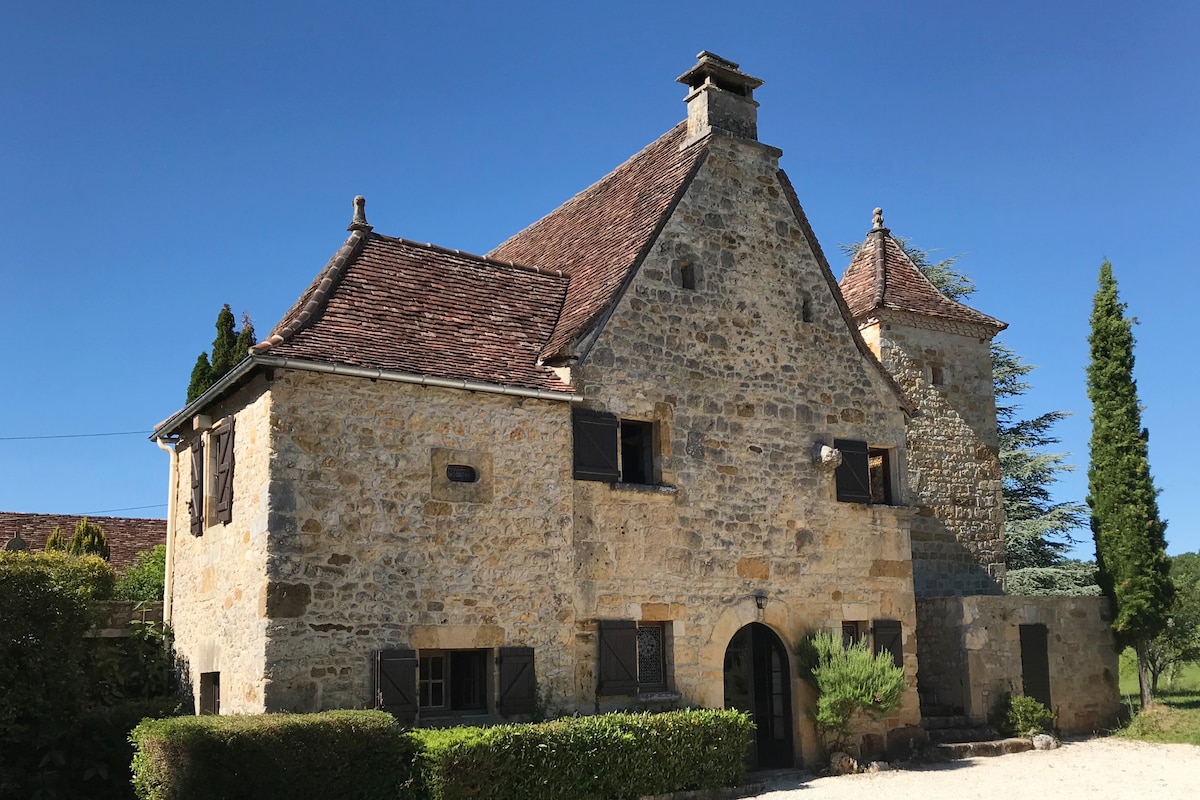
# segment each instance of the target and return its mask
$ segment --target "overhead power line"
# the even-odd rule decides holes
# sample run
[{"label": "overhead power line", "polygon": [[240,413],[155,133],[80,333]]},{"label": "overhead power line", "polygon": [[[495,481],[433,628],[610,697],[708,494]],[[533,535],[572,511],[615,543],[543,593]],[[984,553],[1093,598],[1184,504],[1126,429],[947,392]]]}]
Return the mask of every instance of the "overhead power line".
[{"label": "overhead power line", "polygon": [[50,435],[22,436],[0,436],[0,441],[37,440],[84,438],[139,435],[146,436],[150,435],[150,431],[128,431],[124,432],[116,432]]},{"label": "overhead power line", "polygon": [[132,507],[117,508],[104,510],[82,512],[74,516],[85,516],[95,514],[115,513],[125,511],[150,509],[155,508],[162,508],[167,506],[166,502],[161,504],[147,505]]}]

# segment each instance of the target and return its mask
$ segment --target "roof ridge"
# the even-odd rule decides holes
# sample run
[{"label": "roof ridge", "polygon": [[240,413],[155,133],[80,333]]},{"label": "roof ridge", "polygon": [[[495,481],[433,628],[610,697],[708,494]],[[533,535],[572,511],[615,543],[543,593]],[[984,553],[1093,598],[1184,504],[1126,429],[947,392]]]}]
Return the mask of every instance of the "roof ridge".
[{"label": "roof ridge", "polygon": [[457,256],[494,265],[510,267],[543,275],[551,275],[570,280],[570,275],[559,269],[550,269],[508,260],[496,259],[491,257],[427,242],[420,242],[403,238],[374,233],[373,235],[377,238]]},{"label": "roof ridge", "polygon": [[[592,194],[600,191],[603,184],[640,157],[649,152],[664,139],[674,134],[682,128],[686,128],[687,119],[679,122],[631,155],[622,162],[586,187],[533,222],[521,229],[489,251],[489,253],[497,251],[540,225],[551,217],[559,214]],[[701,143],[703,139],[688,143],[689,146]]]},{"label": "roof ridge", "polygon": [[250,348],[251,353],[264,353],[272,347],[286,341],[310,324],[319,314],[336,288],[347,268],[362,250],[371,233],[362,229],[354,229],[294,304],[284,315],[268,337]]}]

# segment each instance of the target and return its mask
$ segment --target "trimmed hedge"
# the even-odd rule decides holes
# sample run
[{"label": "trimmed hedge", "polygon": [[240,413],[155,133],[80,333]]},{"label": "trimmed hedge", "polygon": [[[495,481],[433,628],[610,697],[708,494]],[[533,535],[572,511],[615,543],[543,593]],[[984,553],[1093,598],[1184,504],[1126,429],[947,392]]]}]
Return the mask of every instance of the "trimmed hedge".
[{"label": "trimmed hedge", "polygon": [[210,716],[143,722],[135,731],[134,783],[141,800],[210,800],[238,796],[267,800],[293,800],[298,797],[397,798],[404,800],[509,800],[513,798],[618,800],[687,789],[704,789],[738,784],[744,774],[744,758],[753,727],[745,713],[730,711],[679,711],[660,714],[620,714],[566,718],[542,724],[470,728],[403,730],[385,713],[369,711],[337,711],[306,715]]},{"label": "trimmed hedge", "polygon": [[619,800],[688,789],[707,789],[736,785],[744,777],[746,751],[753,727],[747,715],[740,712],[695,710],[652,714],[619,714],[566,718],[542,724],[413,731],[413,736],[423,740],[421,770],[430,800],[508,800],[525,797],[543,800]]},{"label": "trimmed hedge", "polygon": [[312,798],[418,800],[422,795],[414,792],[412,770],[418,742],[405,735],[389,714],[373,711],[330,711],[317,714],[280,714],[245,716],[205,716],[143,721],[131,734],[136,748],[133,764],[135,790],[141,800],[221,800],[240,796],[258,800]]}]

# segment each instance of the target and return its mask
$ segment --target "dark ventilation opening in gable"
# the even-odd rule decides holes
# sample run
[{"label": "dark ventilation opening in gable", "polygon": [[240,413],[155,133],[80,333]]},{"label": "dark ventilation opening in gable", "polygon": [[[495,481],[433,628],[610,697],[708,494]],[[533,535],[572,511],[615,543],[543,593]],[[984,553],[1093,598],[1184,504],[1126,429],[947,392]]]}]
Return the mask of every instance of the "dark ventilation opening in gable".
[{"label": "dark ventilation opening in gable", "polygon": [[473,467],[468,465],[454,464],[446,466],[446,478],[452,482],[467,483],[473,483],[478,481],[479,477],[478,471]]},{"label": "dark ventilation opening in gable", "polygon": [[697,289],[696,269],[694,265],[689,262],[685,262],[680,265],[680,287],[687,290],[693,290]]}]

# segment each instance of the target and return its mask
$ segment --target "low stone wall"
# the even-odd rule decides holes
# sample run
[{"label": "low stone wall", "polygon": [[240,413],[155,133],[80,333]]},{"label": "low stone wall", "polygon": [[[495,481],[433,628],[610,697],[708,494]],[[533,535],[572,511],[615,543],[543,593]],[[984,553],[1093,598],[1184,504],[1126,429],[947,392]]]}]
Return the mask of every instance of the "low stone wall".
[{"label": "low stone wall", "polygon": [[161,626],[163,619],[163,602],[113,601],[101,601],[94,604],[98,614],[98,621],[86,635],[91,638],[118,638],[128,636],[132,633],[131,622],[150,623]]},{"label": "low stone wall", "polygon": [[983,722],[1005,694],[1023,694],[1020,625],[1046,625],[1051,702],[1060,728],[1067,734],[1087,733],[1112,726],[1120,710],[1117,655],[1111,630],[1111,614],[1107,599],[1098,597],[975,596],[917,599],[918,629],[919,688],[926,702],[959,706],[974,722]]}]

